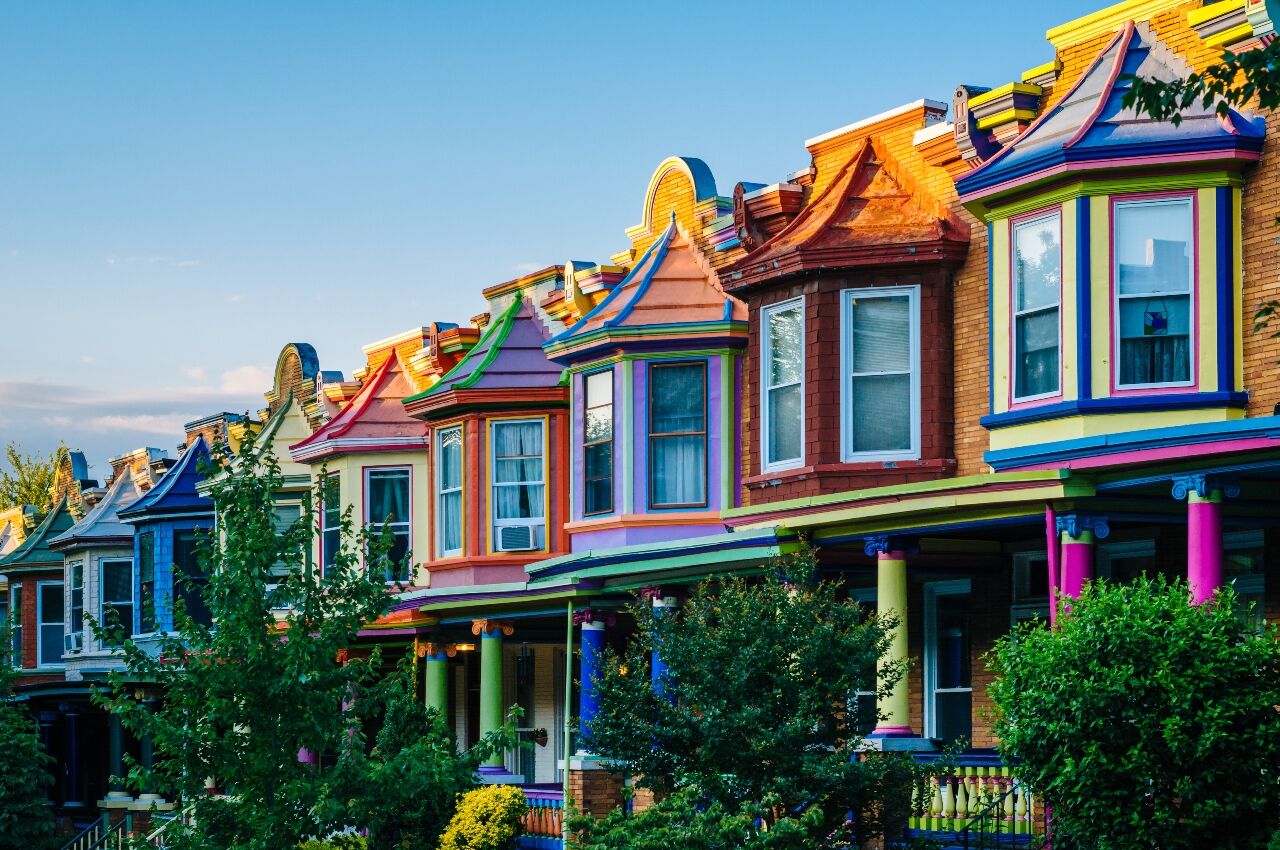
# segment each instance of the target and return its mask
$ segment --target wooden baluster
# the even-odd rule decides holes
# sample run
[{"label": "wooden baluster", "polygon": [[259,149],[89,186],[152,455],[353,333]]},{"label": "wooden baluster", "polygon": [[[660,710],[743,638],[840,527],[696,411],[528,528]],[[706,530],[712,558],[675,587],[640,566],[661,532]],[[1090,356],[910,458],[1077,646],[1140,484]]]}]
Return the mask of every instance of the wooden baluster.
[{"label": "wooden baluster", "polygon": [[[1017,821],[1015,809],[1016,803],[1015,797],[1017,794],[1016,792],[1004,797],[1001,814],[1002,818],[1006,823],[1006,827],[1009,832],[1013,833],[1017,833]],[[1012,791],[1016,786],[1011,777],[1005,775],[1004,782],[1004,786],[1003,791]]]},{"label": "wooden baluster", "polygon": [[946,802],[943,792],[943,784],[947,781],[945,777],[936,777],[931,780],[932,787],[932,797],[930,809],[930,829],[935,830],[942,829],[943,818],[946,806]]},{"label": "wooden baluster", "polygon": [[945,777],[942,781],[943,813],[943,829],[950,830],[955,830],[956,805],[955,792],[952,777]]},{"label": "wooden baluster", "polygon": [[923,815],[927,814],[927,808],[923,808],[923,787],[917,784],[912,790],[912,800],[911,811],[908,822],[908,827],[912,829],[922,829]]},{"label": "wooden baluster", "polygon": [[1015,783],[1017,798],[1015,813],[1015,831],[1020,834],[1030,833],[1030,819],[1031,813],[1029,796],[1025,787],[1020,783]]}]

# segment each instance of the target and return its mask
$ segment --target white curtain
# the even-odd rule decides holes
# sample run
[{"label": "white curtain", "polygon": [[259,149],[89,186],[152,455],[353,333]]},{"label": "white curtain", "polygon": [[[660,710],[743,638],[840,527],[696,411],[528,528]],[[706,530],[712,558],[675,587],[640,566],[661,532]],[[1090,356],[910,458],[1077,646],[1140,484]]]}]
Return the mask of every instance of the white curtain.
[{"label": "white curtain", "polygon": [[912,432],[911,319],[910,299],[905,296],[855,298],[850,315],[850,334],[853,345],[850,394],[850,449],[854,452],[906,451],[910,449]]},{"label": "white curtain", "polygon": [[651,396],[649,462],[651,473],[651,502],[655,505],[699,505],[706,502],[706,369],[700,362],[667,366],[655,366],[650,369]]},{"label": "white curtain", "polygon": [[493,488],[494,516],[497,520],[540,518],[544,515],[543,452],[542,421],[497,423],[493,426],[494,453]]}]

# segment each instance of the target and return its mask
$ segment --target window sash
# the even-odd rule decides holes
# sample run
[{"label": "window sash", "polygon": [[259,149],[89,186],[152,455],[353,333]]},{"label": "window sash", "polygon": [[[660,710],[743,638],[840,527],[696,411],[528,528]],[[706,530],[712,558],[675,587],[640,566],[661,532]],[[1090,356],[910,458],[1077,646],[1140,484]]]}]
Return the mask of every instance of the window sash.
[{"label": "window sash", "polygon": [[323,501],[321,513],[321,539],[320,566],[322,575],[335,562],[341,543],[341,531],[342,511],[340,481],[340,473],[335,472],[326,474],[323,484],[322,497]]},{"label": "window sash", "polygon": [[[1021,221],[1013,226],[1011,236],[1011,312],[1013,316],[1011,337],[1012,343],[1011,352],[1013,363],[1011,378],[1013,386],[1012,397],[1015,402],[1030,401],[1057,396],[1061,393],[1061,357],[1062,343],[1061,320],[1062,286],[1062,255],[1061,212],[1054,212]],[[1019,235],[1032,229],[1041,230],[1050,223],[1056,234],[1056,260],[1058,284],[1055,300],[1022,307],[1026,281],[1021,273],[1019,258]],[[1024,357],[1032,353],[1052,352],[1052,385],[1030,391],[1024,385]],[[1025,328],[1029,323],[1028,319],[1053,317],[1051,325],[1054,329],[1054,345],[1024,350]]]},{"label": "window sash", "polygon": [[[585,375],[583,379],[584,394],[583,477],[584,482],[583,515],[587,516],[612,513],[613,509],[613,447],[615,427],[613,389],[613,374],[612,369]],[[603,427],[607,423],[607,434],[591,440],[593,418]],[[597,464],[595,474],[590,459],[597,456],[606,457],[608,461]],[[607,398],[601,400],[596,398],[597,392],[594,388],[607,388]]]},{"label": "window sash", "polygon": [[454,426],[437,432],[435,469],[436,485],[436,514],[437,556],[444,557],[459,555],[463,550],[463,540],[462,483],[465,477],[464,468],[465,463],[462,426]]},{"label": "window sash", "polygon": [[[37,666],[42,667],[62,666],[63,638],[65,630],[64,583],[60,581],[37,581]],[[50,619],[54,616],[50,608],[56,609],[56,619]]]},{"label": "window sash", "polygon": [[22,642],[23,628],[23,616],[22,612],[23,600],[23,584],[10,585],[9,601],[10,621],[10,633],[12,641],[10,649],[11,655],[10,662],[12,666],[19,668],[23,666],[23,646]]},{"label": "window sash", "polygon": [[[134,634],[134,617],[135,603],[133,578],[134,580],[133,560],[117,559],[103,559],[100,563],[100,595],[99,620],[103,628],[109,628],[112,624],[111,612],[114,611],[123,637],[128,638]],[[124,571],[124,581],[122,586],[127,587],[127,596],[109,593],[109,589],[120,582],[109,581],[109,573]],[[115,645],[112,641],[107,644]]]},{"label": "window sash", "polygon": [[[842,459],[846,462],[870,460],[914,459],[919,456],[921,408],[920,381],[920,322],[918,286],[888,287],[847,289],[843,291],[841,318],[842,348],[842,430]],[[859,369],[855,366],[858,355],[855,332],[854,313],[858,306],[874,299],[905,300],[907,309],[906,368]],[[884,435],[884,439],[897,439],[898,447],[860,448],[858,426],[860,419],[857,402],[860,390],[874,394],[878,386],[881,391],[891,390],[905,378],[906,401],[906,420],[897,424],[903,435]],[[873,419],[880,419],[879,413],[872,412]]]},{"label": "window sash", "polygon": [[79,561],[69,564],[71,577],[70,594],[70,613],[69,622],[71,634],[83,634],[84,628],[84,563]]},{"label": "window sash", "polygon": [[[804,406],[805,332],[804,299],[798,298],[770,306],[761,311],[761,366],[763,442],[762,449],[765,470],[781,469],[801,465],[804,457]],[[778,354],[773,324],[776,317],[794,312],[796,349],[799,361],[792,377],[778,379],[776,366]],[[782,440],[786,435],[779,432],[778,400],[793,395],[785,391],[797,388],[796,418],[784,425],[796,429],[793,451],[784,452]]]},{"label": "window sash", "polygon": [[[707,363],[700,361],[669,364],[650,364],[648,373],[649,393],[649,438],[648,442],[649,502],[651,508],[678,508],[701,507],[708,505],[707,398]],[[701,405],[700,414],[682,417],[698,422],[698,428],[658,430],[655,424],[657,410],[655,389],[660,382],[680,373],[696,376],[696,382],[700,388],[697,393]],[[679,450],[680,445],[688,447],[688,453],[702,461],[695,468],[674,460],[673,465],[701,475],[685,479],[669,478],[668,483],[659,484],[659,476],[671,471],[661,467],[659,458],[668,456],[673,445]],[[672,491],[667,499],[660,498],[660,485],[663,492],[669,487]],[[684,493],[686,498],[677,498],[678,493]]]},{"label": "window sash", "polygon": [[135,633],[146,634],[154,632],[157,627],[154,587],[155,582],[154,569],[154,532],[145,532],[139,536],[139,562],[138,627]]},{"label": "window sash", "polygon": [[[411,551],[412,487],[412,476],[410,467],[378,467],[365,469],[365,522],[372,534],[381,534],[384,529],[391,532],[394,539],[387,555],[383,579],[388,582],[408,580],[411,570],[407,560]],[[386,508],[385,512],[378,511],[378,506]],[[378,493],[380,487],[384,492]],[[388,515],[394,518],[387,520]]]}]

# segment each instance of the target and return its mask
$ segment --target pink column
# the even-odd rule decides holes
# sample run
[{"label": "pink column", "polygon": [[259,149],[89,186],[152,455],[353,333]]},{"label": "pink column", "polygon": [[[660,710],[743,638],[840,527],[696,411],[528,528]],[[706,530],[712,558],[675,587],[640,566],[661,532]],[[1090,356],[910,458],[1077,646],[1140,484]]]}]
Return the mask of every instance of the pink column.
[{"label": "pink column", "polygon": [[1062,535],[1062,584],[1061,591],[1064,596],[1071,598],[1078,598],[1086,582],[1094,579],[1094,532],[1087,530],[1080,530],[1075,536],[1065,531]]},{"label": "pink column", "polygon": [[1224,555],[1222,533],[1222,490],[1213,489],[1203,496],[1195,491],[1188,492],[1188,580],[1192,604],[1199,605],[1211,600],[1223,583],[1224,571]]}]

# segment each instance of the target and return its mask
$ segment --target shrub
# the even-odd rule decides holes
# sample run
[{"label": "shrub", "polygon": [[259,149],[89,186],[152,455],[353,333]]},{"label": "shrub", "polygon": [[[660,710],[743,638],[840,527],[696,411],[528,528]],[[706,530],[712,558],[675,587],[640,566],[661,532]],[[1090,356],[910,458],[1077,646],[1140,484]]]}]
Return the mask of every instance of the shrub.
[{"label": "shrub", "polygon": [[455,815],[442,835],[439,850],[506,850],[514,844],[514,839],[519,835],[521,820],[526,810],[525,795],[518,787],[500,785],[490,785],[468,792],[461,797]]},{"label": "shrub", "polygon": [[1031,625],[998,642],[990,658],[996,677],[990,693],[997,709],[997,734],[1019,761],[1014,772],[1053,807],[1053,845],[1088,850],[1174,850],[1218,846],[1229,835],[1232,848],[1265,848],[1280,814],[1280,647],[1273,632],[1259,633],[1235,612],[1236,595],[1226,588],[1206,606],[1189,605],[1187,585],[1158,578],[1121,586],[1092,583],[1060,618],[1057,631]]},{"label": "shrub", "polygon": [[367,842],[364,837],[357,835],[336,835],[323,839],[310,839],[298,845],[298,850],[367,850]]}]

